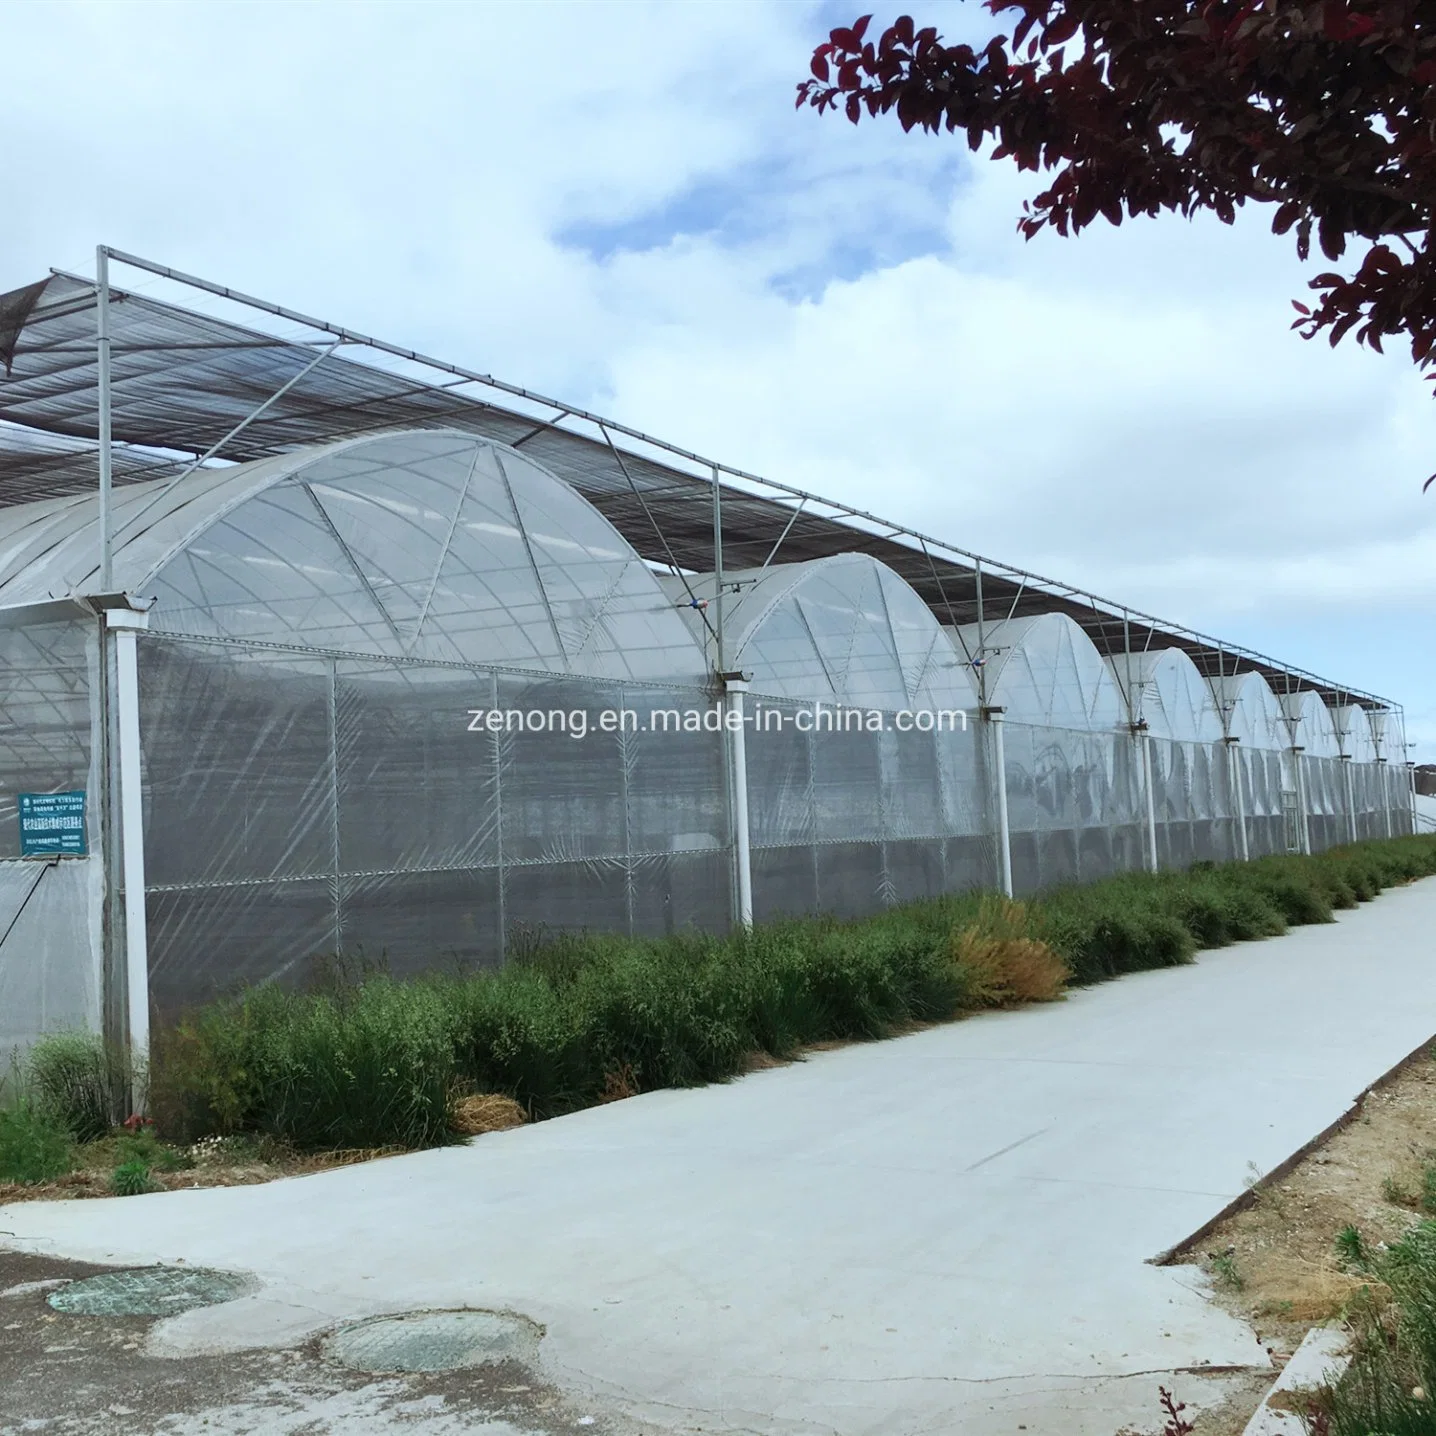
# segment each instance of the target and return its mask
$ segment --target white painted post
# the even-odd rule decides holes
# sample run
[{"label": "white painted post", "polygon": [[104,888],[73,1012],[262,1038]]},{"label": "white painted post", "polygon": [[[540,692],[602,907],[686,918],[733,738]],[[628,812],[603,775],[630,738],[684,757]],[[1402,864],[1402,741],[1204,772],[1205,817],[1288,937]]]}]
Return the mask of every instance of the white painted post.
[{"label": "white painted post", "polygon": [[1294,780],[1298,808],[1301,848],[1302,854],[1311,855],[1312,851],[1304,765],[1302,759],[1304,748],[1295,745],[1292,749]]},{"label": "white painted post", "polygon": [[744,701],[747,683],[740,679],[730,678],[725,681],[727,700],[731,761],[733,808],[732,820],[735,839],[735,855],[738,919],[740,927],[751,928],[753,921],[752,879]]},{"label": "white painted post", "polygon": [[1342,754],[1341,764],[1344,777],[1344,789],[1350,842],[1355,843],[1358,839],[1358,835],[1354,785],[1352,774],[1351,758],[1349,754]]},{"label": "white painted post", "polygon": [[995,789],[997,804],[999,879],[1002,892],[1010,899],[1014,894],[1008,802],[1006,784],[1003,709],[999,707],[985,707],[981,715],[988,721],[993,738],[993,762]]},{"label": "white painted post", "polygon": [[1225,741],[1232,781],[1234,803],[1238,824],[1240,858],[1244,861],[1250,861],[1249,842],[1247,828],[1243,774],[1243,761],[1237,737],[1227,737]]},{"label": "white painted post", "polygon": [[1152,737],[1144,722],[1133,727],[1135,735],[1142,746],[1142,760],[1144,781],[1147,837],[1147,869],[1155,874],[1159,867],[1154,794],[1154,764],[1152,754]]},{"label": "white painted post", "polygon": [[113,635],[116,664],[115,707],[117,733],[121,855],[122,859],[128,1037],[135,1111],[144,1110],[150,1041],[150,1001],[145,892],[143,809],[136,632],[148,626],[147,614],[124,609],[106,611],[106,627]]}]

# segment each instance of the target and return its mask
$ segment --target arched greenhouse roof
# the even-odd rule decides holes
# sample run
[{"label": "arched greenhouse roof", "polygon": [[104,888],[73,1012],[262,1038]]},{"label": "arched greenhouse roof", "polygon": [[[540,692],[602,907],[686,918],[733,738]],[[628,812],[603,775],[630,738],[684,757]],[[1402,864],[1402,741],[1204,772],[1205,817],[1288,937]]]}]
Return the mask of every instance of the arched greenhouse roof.
[{"label": "arched greenhouse roof", "polygon": [[[196,636],[257,639],[314,648],[612,678],[704,680],[703,654],[653,574],[606,519],[572,489],[518,451],[471,434],[434,429],[371,435],[229,468],[199,470],[178,482],[155,480],[114,491],[114,590],[156,597],[152,627]],[[0,607],[97,592],[98,500],[90,495],[0,510]]]},{"label": "arched greenhouse roof", "polygon": [[1378,754],[1370,722],[1365,708],[1358,704],[1350,704],[1332,710],[1333,722],[1341,752],[1355,762],[1361,763],[1374,762]]},{"label": "arched greenhouse roof", "polygon": [[1314,691],[1307,691],[1279,696],[1279,703],[1288,723],[1292,746],[1302,748],[1307,755],[1317,757],[1339,757],[1341,752],[1331,710]]},{"label": "arched greenhouse roof", "polygon": [[1247,672],[1239,675],[1212,679],[1211,684],[1227,733],[1244,747],[1272,751],[1283,751],[1291,746],[1290,732],[1277,698],[1260,673]]},{"label": "arched greenhouse roof", "polygon": [[1221,742],[1226,734],[1211,688],[1184,650],[1170,648],[1110,657],[1106,661],[1120,690],[1128,695],[1133,722],[1145,722],[1151,734],[1164,739],[1213,743]]},{"label": "arched greenhouse roof", "polygon": [[1378,758],[1393,763],[1404,763],[1406,756],[1404,745],[1404,725],[1400,714],[1390,709],[1373,709],[1368,711],[1368,720]]},{"label": "arched greenhouse roof", "polygon": [[974,674],[981,665],[987,705],[1003,707],[1007,721],[1086,731],[1110,731],[1126,724],[1125,705],[1110,670],[1084,631],[1065,614],[1049,613],[986,624],[980,638],[977,624],[946,630],[964,665]]},{"label": "arched greenhouse roof", "polygon": [[[724,644],[726,666],[752,673],[753,690],[772,696],[833,702],[851,706],[890,709],[967,708],[973,696],[942,630],[923,599],[894,571],[868,555],[850,552],[807,562],[725,572]],[[714,579],[711,574],[681,579],[664,577],[663,586],[700,638],[712,645]],[[689,591],[711,601],[705,616],[688,605]]]}]

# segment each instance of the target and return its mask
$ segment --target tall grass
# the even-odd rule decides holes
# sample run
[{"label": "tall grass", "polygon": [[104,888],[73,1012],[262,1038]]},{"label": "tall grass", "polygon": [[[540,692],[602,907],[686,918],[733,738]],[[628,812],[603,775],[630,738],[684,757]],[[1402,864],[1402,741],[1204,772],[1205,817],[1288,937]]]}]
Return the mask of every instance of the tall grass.
[{"label": "tall grass", "polygon": [[125,1056],[91,1034],[69,1030],[44,1036],[31,1050],[26,1063],[26,1086],[36,1105],[58,1125],[69,1131],[76,1141],[85,1142],[101,1138],[128,1114],[125,1109],[129,1077]]},{"label": "tall grass", "polygon": [[1189,961],[1196,949],[1279,934],[1292,924],[1320,922],[1393,883],[1436,872],[1436,838],[1409,838],[1348,848],[1313,857],[1264,858],[1249,864],[1199,864],[1187,872],[1131,875],[1051,891],[1022,904],[970,893],[909,904],[856,922],[819,918],[773,922],[722,938],[693,934],[648,940],[572,934],[533,944],[501,971],[464,977],[431,976],[400,983],[369,971],[307,993],[262,986],[205,1007],[158,1037],[150,1090],[156,1116],[166,1131],[186,1139],[213,1132],[263,1132],[303,1147],[427,1146],[448,1140],[451,1105],[465,1090],[507,1093],[540,1119],[634,1092],[720,1081],[739,1073],[757,1052],[781,1060],[818,1041],[880,1038],[918,1023],[1058,996],[1064,986]]},{"label": "tall grass", "polygon": [[1320,1394],[1308,1421],[1311,1429],[1333,1436],[1429,1436],[1436,1428],[1436,1276],[1436,1222],[1424,1220],[1385,1250],[1369,1248],[1351,1233],[1340,1245],[1344,1256],[1371,1284],[1358,1293],[1345,1315],[1353,1331],[1352,1360],[1343,1375]]}]

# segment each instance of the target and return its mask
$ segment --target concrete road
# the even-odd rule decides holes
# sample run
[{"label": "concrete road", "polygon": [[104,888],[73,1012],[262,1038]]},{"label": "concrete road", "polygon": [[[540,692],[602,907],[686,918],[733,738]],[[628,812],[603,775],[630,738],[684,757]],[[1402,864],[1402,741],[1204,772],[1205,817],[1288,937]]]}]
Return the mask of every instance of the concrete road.
[{"label": "concrete road", "polygon": [[467,1305],[520,1312],[543,1325],[542,1378],[613,1429],[909,1436],[942,1432],[1111,1436],[1122,1425],[1156,1430],[1159,1381],[1198,1406],[1221,1396],[1222,1369],[1266,1366],[1257,1335],[1210,1304],[1196,1270],[1147,1264],[1340,1115],[1365,1086],[1436,1033],[1436,878],[1392,893],[1330,925],[1203,955],[1194,966],[1127,977],[1042,1008],[991,1015],[883,1043],[854,1046],[705,1090],[653,1094],[453,1148],[254,1187],[0,1208],[0,1244],[17,1251],[111,1263],[187,1262],[252,1273],[265,1283],[258,1295],[160,1322],[146,1336],[148,1357],[204,1360],[218,1353],[297,1347],[334,1323],[382,1311]]}]

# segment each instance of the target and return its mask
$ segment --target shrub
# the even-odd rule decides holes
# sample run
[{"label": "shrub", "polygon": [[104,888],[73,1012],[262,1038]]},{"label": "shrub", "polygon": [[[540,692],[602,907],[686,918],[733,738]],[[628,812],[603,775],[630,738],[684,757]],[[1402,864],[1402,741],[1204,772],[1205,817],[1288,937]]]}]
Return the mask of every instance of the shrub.
[{"label": "shrub", "polygon": [[1070,971],[1048,942],[1033,936],[1033,918],[1026,904],[1008,899],[991,897],[984,899],[975,922],[955,931],[951,940],[951,956],[965,980],[967,1000],[975,1007],[1007,1007],[1029,1002],[1057,1000],[1063,994]]},{"label": "shrub", "polygon": [[[915,1021],[947,1020],[959,1012],[1057,997],[1067,981],[1084,982],[1188,961],[1198,947],[1278,934],[1290,923],[1330,921],[1334,905],[1355,904],[1357,893],[1436,871],[1436,840],[1414,838],[1337,850],[1317,858],[1278,856],[1241,863],[1202,864],[1185,873],[1127,874],[1082,887],[1062,887],[1019,904],[980,894],[945,895],[850,922],[827,917],[773,921],[721,938],[690,933],[659,940],[518,931],[512,961],[503,970],[396,982],[379,970],[335,963],[320,988],[299,994],[268,985],[211,1005],[157,1036],[150,1099],[162,1133],[188,1140],[207,1133],[265,1135],[299,1147],[418,1147],[448,1140],[456,1101],[467,1093],[501,1094],[538,1119],[655,1088],[721,1081],[741,1071],[754,1051],[786,1059],[814,1042],[881,1038]],[[161,1159],[147,1149],[134,1157],[153,1168]]]},{"label": "shrub", "polygon": [[1436,1222],[1424,1220],[1384,1251],[1369,1249],[1353,1232],[1342,1232],[1342,1254],[1372,1282],[1353,1301],[1345,1315],[1353,1330],[1351,1362],[1344,1373],[1316,1397],[1313,1423],[1335,1436],[1368,1436],[1375,1431],[1387,1436],[1428,1436],[1436,1424],[1432,1395],[1436,1390]]},{"label": "shrub", "polygon": [[107,1046],[99,1037],[78,1030],[45,1035],[31,1050],[26,1065],[27,1084],[36,1102],[80,1143],[103,1137],[123,1115],[129,1078],[125,1055]]},{"label": "shrub", "polygon": [[25,1097],[19,1097],[10,1107],[0,1108],[0,1181],[32,1185],[53,1181],[72,1169],[72,1142],[69,1134],[45,1112]]},{"label": "shrub", "polygon": [[267,1133],[300,1148],[422,1147],[447,1140],[449,1107],[456,1072],[452,1022],[434,985],[372,978],[339,993],[297,994],[266,985],[210,1007],[183,1024],[167,1049],[161,1080],[155,1085],[172,1132],[252,1130]]},{"label": "shrub", "polygon": [[112,1193],[117,1196],[132,1196],[144,1194],[156,1189],[156,1185],[152,1180],[150,1167],[140,1160],[129,1160],[118,1165],[111,1174],[110,1185]]}]

